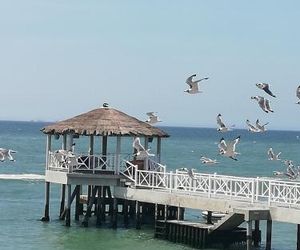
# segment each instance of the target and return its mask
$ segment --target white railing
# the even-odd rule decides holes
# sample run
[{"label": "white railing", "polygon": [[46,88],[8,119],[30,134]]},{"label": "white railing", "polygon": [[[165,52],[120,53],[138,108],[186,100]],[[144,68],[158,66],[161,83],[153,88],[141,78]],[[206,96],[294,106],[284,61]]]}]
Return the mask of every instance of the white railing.
[{"label": "white railing", "polygon": [[186,173],[180,172],[164,172],[139,170],[136,165],[130,164],[127,169],[124,175],[134,182],[135,187],[139,187],[155,189],[163,189],[172,192],[183,192],[192,195],[200,195],[215,198],[223,198],[233,200],[246,201],[252,203],[261,203],[269,206],[272,205],[278,204],[286,206],[300,207],[300,183],[289,181],[285,181],[263,178],[253,178],[229,176],[223,175],[194,173],[193,178]]},{"label": "white railing", "polygon": [[71,153],[49,152],[49,157],[48,166],[46,166],[48,170],[65,171],[70,173],[75,172],[84,172],[95,173],[99,171],[113,171],[114,173],[118,173],[121,166],[121,158],[130,160],[131,154],[124,154],[116,155],[118,154],[96,155],[85,155],[81,154],[77,155]]}]

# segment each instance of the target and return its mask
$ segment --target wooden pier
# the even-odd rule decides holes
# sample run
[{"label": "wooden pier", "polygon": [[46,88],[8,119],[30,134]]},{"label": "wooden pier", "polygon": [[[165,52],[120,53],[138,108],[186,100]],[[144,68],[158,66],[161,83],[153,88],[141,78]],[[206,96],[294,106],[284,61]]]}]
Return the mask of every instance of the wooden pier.
[{"label": "wooden pier", "polygon": [[[44,214],[41,220],[46,222],[51,220],[50,215],[51,204],[50,195],[51,185],[60,185],[60,203],[57,209],[57,217],[63,221],[67,227],[72,226],[72,220],[79,221],[84,228],[91,225],[91,216],[96,216],[96,226],[108,225],[115,229],[119,226],[126,227],[130,226],[140,230],[146,224],[153,225],[155,237],[166,239],[177,243],[186,244],[195,248],[204,248],[217,244],[224,246],[232,244],[245,244],[248,250],[261,243],[260,221],[266,221],[266,237],[265,242],[266,250],[271,250],[272,226],[272,221],[293,223],[298,225],[296,249],[300,250],[300,183],[262,178],[252,178],[195,173],[192,177],[186,172],[168,172],[165,166],[161,164],[161,139],[169,136],[165,132],[137,119],[104,105],[103,107],[55,124],[46,127],[41,130],[47,135],[46,150],[45,193],[45,203]],[[135,151],[127,153],[122,153],[122,138],[137,137],[144,138],[145,154]],[[186,209],[195,209],[199,214],[203,210],[209,211],[206,223],[188,221],[184,218]],[[88,137],[88,147],[85,154],[76,152],[74,139],[78,145],[81,137]],[[210,216],[212,211],[216,211],[226,214],[223,218],[213,223]],[[156,149],[154,158],[148,157],[146,153],[150,142],[152,147]],[[109,153],[108,146],[111,142],[116,149]],[[100,146],[100,150],[96,151],[96,145]]]}]

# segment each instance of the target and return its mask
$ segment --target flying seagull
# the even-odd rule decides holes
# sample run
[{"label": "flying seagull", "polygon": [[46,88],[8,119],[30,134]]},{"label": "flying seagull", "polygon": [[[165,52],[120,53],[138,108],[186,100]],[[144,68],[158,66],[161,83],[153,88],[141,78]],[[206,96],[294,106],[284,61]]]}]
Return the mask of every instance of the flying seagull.
[{"label": "flying seagull", "polygon": [[271,109],[269,100],[264,98],[265,97],[259,96],[252,96],[251,99],[253,99],[257,101],[260,107],[264,112],[268,113],[271,112],[275,112]]},{"label": "flying seagull", "polygon": [[203,164],[207,164],[212,165],[210,164],[215,164],[219,163],[216,159],[212,159],[204,156],[203,155],[200,159]]},{"label": "flying seagull", "polygon": [[[296,95],[298,98],[299,100],[300,98],[300,85],[299,85],[296,90]],[[300,101],[299,101],[295,104],[300,104]]]},{"label": "flying seagull", "polygon": [[217,119],[216,117],[217,121],[218,126],[219,124],[219,128],[216,130],[220,132],[225,132],[229,131],[229,129],[224,123],[222,119],[222,118],[221,114],[218,114]]},{"label": "flying seagull", "polygon": [[225,138],[221,138],[221,139],[218,145],[219,149],[219,154],[223,155],[224,156],[228,157],[236,161],[238,160],[235,157],[238,153],[235,151],[236,145],[240,140],[240,136],[237,137],[237,138],[232,141],[227,145],[224,139]]},{"label": "flying seagull", "polygon": [[257,119],[256,122],[256,128],[257,128],[259,132],[265,132],[266,130],[265,126],[270,123],[268,123],[268,122],[262,125],[259,123],[259,119]]},{"label": "flying seagull", "polygon": [[5,158],[9,159],[11,161],[15,161],[11,154],[13,153],[17,153],[18,152],[11,149],[0,148],[0,160],[1,162],[5,161]]},{"label": "flying seagull", "polygon": [[276,97],[270,90],[270,85],[266,83],[257,83],[256,86],[261,89],[265,91],[266,93],[275,98]]},{"label": "flying seagull", "polygon": [[154,154],[151,154],[149,153],[150,149],[145,150],[145,148],[141,145],[140,138],[138,137],[136,137],[133,142],[133,148],[137,151],[136,156],[138,156],[142,158],[146,158],[150,156],[154,156]]},{"label": "flying seagull", "polygon": [[199,91],[199,87],[198,83],[201,81],[210,79],[208,77],[193,81],[193,78],[197,75],[195,74],[194,74],[192,75],[191,76],[187,78],[186,82],[189,86],[189,89],[188,89],[183,92],[186,92],[190,94],[194,94],[202,92],[203,91]]},{"label": "flying seagull", "polygon": [[248,119],[247,118],[246,123],[248,127],[248,131],[255,133],[260,132],[257,128],[256,126],[252,125]]},{"label": "flying seagull", "polygon": [[146,122],[152,125],[153,124],[158,123],[156,122],[161,122],[161,121],[157,115],[153,112],[148,112],[146,113],[148,116],[148,120],[147,118]]},{"label": "flying seagull", "polygon": [[280,152],[277,154],[274,153],[272,148],[269,148],[269,150],[267,152],[269,158],[268,159],[273,161],[278,160],[280,160],[279,155],[280,157],[281,152]]}]

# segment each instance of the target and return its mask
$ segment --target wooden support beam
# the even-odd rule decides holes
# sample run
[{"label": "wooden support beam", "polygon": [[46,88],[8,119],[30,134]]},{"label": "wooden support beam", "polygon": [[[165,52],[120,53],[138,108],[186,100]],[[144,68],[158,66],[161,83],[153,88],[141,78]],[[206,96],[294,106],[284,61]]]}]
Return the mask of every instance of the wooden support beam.
[{"label": "wooden support beam", "polygon": [[267,220],[267,225],[266,240],[266,250],[271,250],[271,246],[272,230],[272,220]]},{"label": "wooden support beam", "polygon": [[75,203],[75,221],[79,221],[80,209],[80,185],[76,185],[75,189],[74,190],[72,196],[74,193],[75,198],[76,196]]},{"label": "wooden support beam", "polygon": [[[70,199],[71,205],[77,193],[77,190],[80,189],[80,186],[76,186],[73,192],[70,197]],[[66,216],[67,208],[65,207],[63,212],[61,214],[59,218],[60,220],[64,220]]]},{"label": "wooden support beam", "polygon": [[65,209],[65,198],[66,184],[62,184],[61,187],[61,194],[60,209],[59,217],[61,220],[61,217]]},{"label": "wooden support beam", "polygon": [[247,226],[246,231],[247,249],[247,250],[251,250],[252,246],[252,222],[251,220],[246,222]]},{"label": "wooden support beam", "polygon": [[129,223],[129,218],[128,205],[128,201],[129,200],[125,199],[123,205],[123,209],[124,223],[124,227],[127,228]]},{"label": "wooden support beam", "polygon": [[255,220],[255,228],[253,237],[254,247],[258,247],[259,246],[260,238],[260,233],[259,226],[260,222],[259,220]]},{"label": "wooden support beam", "polygon": [[44,215],[41,219],[41,221],[48,222],[50,219],[49,214],[50,198],[50,182],[45,182],[45,202]]},{"label": "wooden support beam", "polygon": [[102,189],[102,187],[101,186],[97,186],[97,198],[96,215],[96,226],[100,226],[102,224],[101,219],[102,219],[103,207]]},{"label": "wooden support beam", "polygon": [[70,227],[71,223],[71,202],[72,204],[71,197],[71,185],[69,184],[67,184],[67,199],[66,214],[66,224],[64,224],[68,227]]},{"label": "wooden support beam", "polygon": [[91,213],[92,207],[95,201],[95,197],[97,189],[97,187],[93,187],[92,191],[92,195],[89,201],[89,204],[88,204],[86,213],[84,217],[84,219],[82,223],[82,224],[84,227],[88,227],[88,222],[89,218],[91,215]]},{"label": "wooden support beam", "polygon": [[136,216],[136,229],[141,229],[141,221],[140,206],[140,202],[138,201],[136,201],[136,208],[135,210],[136,214],[135,218]]},{"label": "wooden support beam", "polygon": [[300,250],[300,224],[297,224],[297,250]]}]

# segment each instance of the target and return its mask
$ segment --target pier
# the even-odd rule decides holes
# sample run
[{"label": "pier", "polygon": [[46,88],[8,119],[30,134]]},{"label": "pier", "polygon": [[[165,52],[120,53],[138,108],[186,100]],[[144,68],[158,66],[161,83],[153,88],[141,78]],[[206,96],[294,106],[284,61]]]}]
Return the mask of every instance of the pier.
[{"label": "pier", "polygon": [[[45,206],[42,221],[50,221],[50,184],[61,185],[60,198],[60,206],[57,210],[59,218],[64,221],[66,226],[72,226],[72,206],[75,206],[74,220],[80,221],[83,227],[89,226],[89,220],[92,215],[96,215],[96,223],[99,227],[108,219],[112,228],[117,228],[119,217],[123,217],[122,224],[126,227],[133,222],[136,229],[141,229],[143,224],[147,222],[153,225],[155,237],[200,248],[210,247],[216,243],[225,246],[232,244],[245,244],[247,249],[257,246],[264,240],[267,250],[271,249],[272,241],[272,221],[292,223],[298,225],[296,249],[300,249],[300,183],[289,181],[282,181],[269,178],[255,178],[196,173],[192,177],[184,171],[168,171],[166,167],[161,164],[161,139],[169,136],[165,132],[146,123],[138,120],[110,107],[105,106],[73,118],[50,125],[41,130],[47,135],[46,150],[45,193]],[[149,142],[156,145],[155,157],[141,157],[134,151],[130,153],[122,153],[122,138],[139,137],[144,139],[144,146],[147,150]],[[209,211],[206,222],[197,222],[185,220],[185,209],[204,210]],[[80,144],[80,137],[88,137],[88,146],[85,153],[78,153],[74,148],[74,138]],[[226,214],[222,219],[212,222],[211,217],[211,211],[216,211]],[[261,240],[260,221],[267,221],[266,238]],[[60,148],[53,148],[53,140],[60,140]],[[109,152],[108,144],[113,140],[114,152]],[[100,152],[96,152],[95,148],[96,141],[101,147]]]}]

